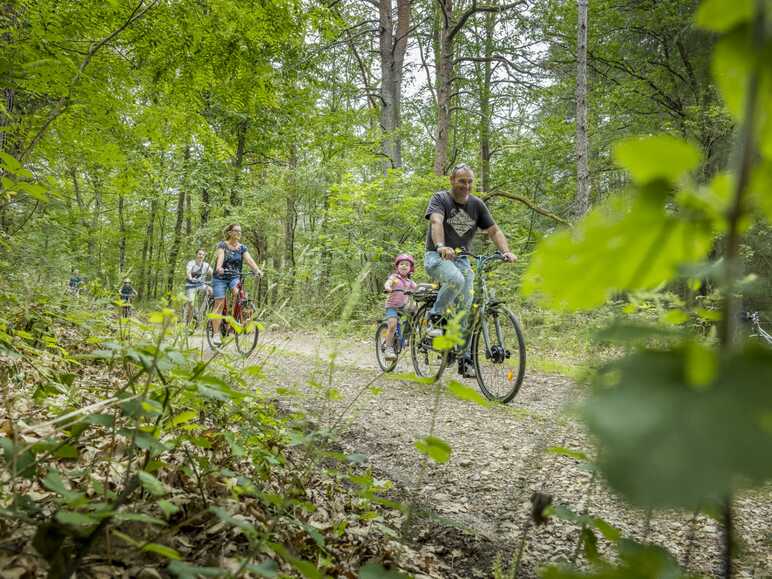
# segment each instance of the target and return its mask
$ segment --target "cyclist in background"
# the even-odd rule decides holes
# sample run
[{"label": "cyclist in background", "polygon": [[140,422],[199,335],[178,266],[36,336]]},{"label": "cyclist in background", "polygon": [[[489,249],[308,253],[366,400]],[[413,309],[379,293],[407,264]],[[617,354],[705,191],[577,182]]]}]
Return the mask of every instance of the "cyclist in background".
[{"label": "cyclist in background", "polygon": [[384,317],[387,323],[387,332],[385,338],[384,358],[388,361],[394,361],[397,357],[394,347],[394,339],[398,318],[398,310],[404,308],[408,302],[408,295],[404,292],[416,290],[416,284],[411,278],[414,268],[414,258],[408,254],[399,254],[394,260],[395,269],[390,275],[385,283],[385,289],[389,294],[385,304],[386,311]]},{"label": "cyclist in background", "polygon": [[[238,286],[244,261],[256,275],[262,275],[262,273],[246,247],[240,242],[242,231],[240,224],[232,223],[227,226],[224,231],[224,240],[218,243],[215,258],[215,265],[212,284],[214,303],[213,314],[221,314],[223,309],[226,291],[231,291],[231,307],[234,308],[238,295]],[[220,346],[220,319],[212,319],[214,346]]]},{"label": "cyclist in background", "polygon": [[81,285],[83,281],[79,274],[79,269],[74,269],[70,278],[68,282],[68,291],[74,295],[78,295],[80,290]]},{"label": "cyclist in background", "polygon": [[137,294],[137,293],[132,286],[129,278],[125,278],[119,291],[122,303],[122,313],[123,317],[129,317],[131,309],[131,301]]},{"label": "cyclist in background", "polygon": [[191,317],[193,304],[197,293],[201,292],[211,296],[212,291],[210,286],[206,284],[207,279],[212,275],[212,269],[209,264],[204,261],[206,254],[205,249],[199,249],[196,253],[195,259],[189,261],[186,267],[186,282],[185,286],[187,301],[185,307],[185,312],[186,320]]}]

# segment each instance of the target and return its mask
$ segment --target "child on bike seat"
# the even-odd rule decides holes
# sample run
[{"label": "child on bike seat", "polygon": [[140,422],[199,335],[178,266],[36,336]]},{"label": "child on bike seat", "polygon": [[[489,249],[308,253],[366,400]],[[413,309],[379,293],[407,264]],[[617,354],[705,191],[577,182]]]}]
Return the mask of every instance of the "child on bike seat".
[{"label": "child on bike seat", "polygon": [[386,280],[384,288],[389,294],[385,304],[385,314],[384,318],[387,323],[386,346],[384,351],[385,359],[391,361],[397,358],[394,348],[394,337],[397,324],[399,310],[403,310],[409,302],[409,297],[407,293],[416,290],[416,284],[411,278],[414,268],[414,258],[408,254],[400,254],[395,257],[394,262],[395,269]]}]

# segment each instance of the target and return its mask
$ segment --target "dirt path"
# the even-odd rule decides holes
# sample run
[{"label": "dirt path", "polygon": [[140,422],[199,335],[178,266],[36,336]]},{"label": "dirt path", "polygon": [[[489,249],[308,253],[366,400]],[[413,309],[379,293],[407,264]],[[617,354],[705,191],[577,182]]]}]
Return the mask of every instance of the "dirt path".
[{"label": "dirt path", "polygon": [[[592,444],[569,409],[581,397],[581,388],[562,376],[527,373],[521,392],[512,404],[489,409],[455,399],[441,389],[437,397],[435,387],[380,377],[370,341],[326,339],[314,334],[266,334],[251,361],[263,362],[270,388],[287,407],[302,407],[323,427],[340,426],[342,447],[348,452],[364,453],[371,467],[404,488],[414,502],[426,507],[414,534],[447,563],[446,577],[492,576],[492,560],[500,552],[506,564],[522,545],[523,551],[518,577],[534,576],[537,568],[551,562],[582,561],[576,550],[579,531],[575,526],[555,520],[539,527],[531,523],[531,494],[537,491],[552,494],[557,502],[602,518],[621,529],[625,536],[666,546],[692,572],[712,576],[720,574],[720,528],[708,516],[685,513],[655,513],[649,517],[625,506],[575,460],[545,451],[555,445],[585,452]],[[768,543],[772,534],[772,503],[766,498],[748,496],[738,502],[737,530],[745,545],[736,576],[755,577],[772,575],[772,558]],[[444,465],[424,464],[413,443],[430,432],[434,420],[434,434],[452,445],[452,459]],[[446,379],[456,379],[476,389],[476,384],[448,369]],[[396,372],[411,372],[409,357],[404,355]],[[329,383],[336,389],[331,397],[326,389]]]}]

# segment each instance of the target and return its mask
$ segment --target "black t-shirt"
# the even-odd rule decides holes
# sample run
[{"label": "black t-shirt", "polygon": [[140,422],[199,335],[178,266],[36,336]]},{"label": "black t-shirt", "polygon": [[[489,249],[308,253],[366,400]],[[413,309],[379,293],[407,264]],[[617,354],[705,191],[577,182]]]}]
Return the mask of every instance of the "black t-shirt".
[{"label": "black t-shirt", "polygon": [[[456,202],[449,191],[439,191],[432,196],[425,214],[425,219],[430,219],[431,214],[438,213],[444,216],[443,226],[444,230],[444,245],[453,248],[462,248],[469,252],[472,240],[478,228],[484,230],[496,225],[485,203],[476,196],[469,195],[467,203],[462,205]],[[428,229],[426,240],[426,251],[436,251],[436,247],[431,237],[431,223]]]},{"label": "black t-shirt", "polygon": [[[223,249],[224,255],[222,265],[225,276],[237,274],[240,274],[242,270],[243,260],[243,254],[248,251],[247,247],[242,244],[235,250],[231,249],[225,241],[221,241],[217,247]],[[222,276],[215,275],[215,277],[221,277]]]}]

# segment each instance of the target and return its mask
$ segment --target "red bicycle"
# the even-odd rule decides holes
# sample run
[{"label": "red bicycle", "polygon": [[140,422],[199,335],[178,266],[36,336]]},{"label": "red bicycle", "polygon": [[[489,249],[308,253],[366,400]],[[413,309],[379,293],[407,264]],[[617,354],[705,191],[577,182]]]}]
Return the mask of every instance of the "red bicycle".
[{"label": "red bicycle", "polygon": [[[241,274],[237,287],[238,291],[236,301],[233,307],[232,316],[228,314],[230,310],[229,303],[230,290],[225,292],[223,307],[224,317],[219,325],[219,332],[223,343],[228,336],[233,335],[237,350],[244,356],[250,355],[258,343],[259,330],[256,318],[257,314],[257,308],[253,301],[249,299],[244,288],[244,277],[250,275],[254,277],[254,273]],[[222,348],[214,343],[214,320],[210,318],[207,322],[206,329],[206,337],[210,348],[215,349]],[[208,311],[213,312],[214,299],[210,296],[209,300]]]}]

